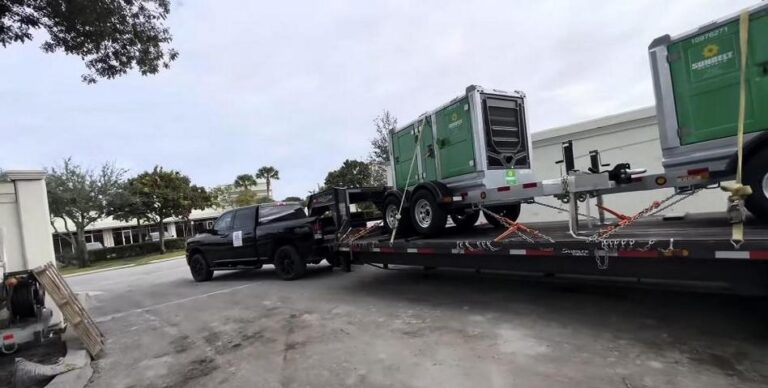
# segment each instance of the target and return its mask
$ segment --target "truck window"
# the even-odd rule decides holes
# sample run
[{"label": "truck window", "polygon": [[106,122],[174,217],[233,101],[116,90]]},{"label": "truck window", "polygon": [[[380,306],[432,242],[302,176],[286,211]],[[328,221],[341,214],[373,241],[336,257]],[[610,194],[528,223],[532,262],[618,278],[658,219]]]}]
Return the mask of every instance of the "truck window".
[{"label": "truck window", "polygon": [[221,215],[216,221],[214,225],[214,230],[218,231],[222,231],[224,232],[232,230],[232,224],[234,212],[230,211]]},{"label": "truck window", "polygon": [[255,226],[256,212],[256,207],[250,207],[248,208],[240,209],[236,211],[234,218],[234,224],[233,229],[236,230],[246,231],[247,230],[253,230]]},{"label": "truck window", "polygon": [[306,217],[306,213],[302,207],[298,205],[281,205],[277,206],[264,206],[259,209],[259,224],[263,224],[271,222],[282,221],[305,218]]}]

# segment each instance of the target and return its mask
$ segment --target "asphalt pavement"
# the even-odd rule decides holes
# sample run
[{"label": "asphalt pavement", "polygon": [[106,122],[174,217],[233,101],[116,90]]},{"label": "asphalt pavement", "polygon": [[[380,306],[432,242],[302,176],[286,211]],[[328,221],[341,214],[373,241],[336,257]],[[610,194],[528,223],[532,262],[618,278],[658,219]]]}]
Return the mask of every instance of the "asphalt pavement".
[{"label": "asphalt pavement", "polygon": [[211,282],[194,284],[183,259],[68,278],[73,289],[91,293],[90,310],[107,337],[107,351],[94,365],[95,373],[88,387],[508,387],[763,387],[768,385],[768,306],[765,299],[575,283],[548,282],[497,274],[456,271],[386,270],[355,266],[353,273],[343,273],[323,265],[313,266],[305,279],[289,282],[278,280],[270,266],[254,271],[217,273]]}]

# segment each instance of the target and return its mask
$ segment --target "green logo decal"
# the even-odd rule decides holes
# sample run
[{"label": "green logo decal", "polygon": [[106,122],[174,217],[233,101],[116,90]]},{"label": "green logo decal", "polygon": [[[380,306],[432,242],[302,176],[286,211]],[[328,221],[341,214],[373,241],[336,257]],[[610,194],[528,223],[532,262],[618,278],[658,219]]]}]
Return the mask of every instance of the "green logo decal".
[{"label": "green logo decal", "polygon": [[517,179],[516,170],[512,169],[507,169],[505,177],[506,183],[512,185],[517,184]]}]

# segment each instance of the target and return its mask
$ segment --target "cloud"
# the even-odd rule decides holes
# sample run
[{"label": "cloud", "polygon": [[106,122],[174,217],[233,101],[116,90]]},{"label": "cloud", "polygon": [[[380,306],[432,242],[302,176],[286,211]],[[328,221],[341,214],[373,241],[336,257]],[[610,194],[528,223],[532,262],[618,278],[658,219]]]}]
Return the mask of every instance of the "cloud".
[{"label": "cloud", "polygon": [[704,7],[698,0],[612,2],[510,1],[389,1],[361,2],[336,0],[324,2],[188,2],[175,6],[169,21],[180,57],[170,70],[152,77],[129,76],[87,87],[78,80],[84,65],[75,57],[42,54],[35,43],[3,49],[0,58],[0,165],[4,168],[49,166],[70,155],[83,164],[93,166],[110,159],[136,173],[158,164],[189,174],[196,183],[210,186],[230,182],[237,175],[271,164],[280,170],[282,179],[275,183],[275,196],[304,195],[345,159],[366,157],[373,132],[372,119],[384,109],[390,109],[403,124],[459,94],[471,83],[507,90],[520,89],[528,94],[530,125],[534,131],[654,103],[645,48],[652,39],[662,34],[682,32],[745,6],[754,1],[712,1]]}]

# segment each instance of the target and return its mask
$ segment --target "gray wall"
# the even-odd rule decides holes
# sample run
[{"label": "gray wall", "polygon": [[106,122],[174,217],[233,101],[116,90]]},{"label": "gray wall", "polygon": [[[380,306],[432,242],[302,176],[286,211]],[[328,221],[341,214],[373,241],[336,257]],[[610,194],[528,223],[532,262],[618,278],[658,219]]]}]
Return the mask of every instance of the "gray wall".
[{"label": "gray wall", "polygon": [[[661,152],[654,107],[649,107],[568,126],[535,132],[533,136],[533,166],[539,180],[562,177],[561,165],[555,165],[554,161],[562,159],[561,143],[569,139],[574,141],[574,150],[577,168],[585,171],[589,166],[589,151],[596,149],[601,151],[603,163],[612,163],[629,162],[633,168],[647,168],[649,173],[663,173]],[[626,214],[633,214],[649,205],[655,200],[664,198],[672,193],[671,189],[618,194],[604,196],[605,205]],[[666,212],[702,212],[721,211],[725,209],[727,195],[721,189],[703,191]],[[560,220],[567,220],[567,212],[559,212],[536,205],[523,205],[520,220],[524,222]],[[567,207],[552,198],[540,198],[540,202]],[[591,215],[597,215],[593,200]]]}]

